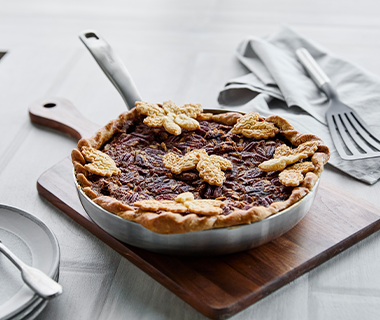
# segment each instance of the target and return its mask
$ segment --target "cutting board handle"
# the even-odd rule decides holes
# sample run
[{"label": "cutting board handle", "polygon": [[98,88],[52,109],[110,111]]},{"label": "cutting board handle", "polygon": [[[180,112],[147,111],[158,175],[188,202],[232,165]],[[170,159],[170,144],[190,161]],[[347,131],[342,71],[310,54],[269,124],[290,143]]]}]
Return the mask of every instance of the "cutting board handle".
[{"label": "cutting board handle", "polygon": [[63,98],[53,97],[51,98],[42,98],[32,103],[29,108],[29,115],[32,122],[36,124],[52,128],[62,132],[68,134],[78,140],[83,137],[91,137],[101,126],[93,123],[84,117],[75,107],[71,102]]}]

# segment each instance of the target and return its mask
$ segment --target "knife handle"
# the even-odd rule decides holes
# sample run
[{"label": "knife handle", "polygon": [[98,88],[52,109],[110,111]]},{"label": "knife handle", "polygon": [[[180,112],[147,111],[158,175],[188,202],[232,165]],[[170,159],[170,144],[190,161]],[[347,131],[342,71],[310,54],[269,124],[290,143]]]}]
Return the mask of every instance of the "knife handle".
[{"label": "knife handle", "polygon": [[111,81],[122,97],[128,108],[131,109],[135,106],[135,102],[142,100],[135,84],[127,69],[120,58],[116,55],[110,45],[94,30],[85,30],[80,33],[79,37],[95,59],[103,71]]}]

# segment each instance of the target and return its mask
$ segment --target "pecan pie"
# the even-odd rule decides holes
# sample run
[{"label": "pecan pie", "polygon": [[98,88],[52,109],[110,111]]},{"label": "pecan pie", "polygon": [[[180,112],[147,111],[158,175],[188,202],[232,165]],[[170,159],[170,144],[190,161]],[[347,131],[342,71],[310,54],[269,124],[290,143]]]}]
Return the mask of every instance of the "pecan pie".
[{"label": "pecan pie", "polygon": [[261,220],[288,207],[306,195],[315,184],[329,158],[329,149],[316,135],[299,133],[287,120],[275,115],[263,118],[257,113],[251,112],[244,115],[232,112],[216,114],[204,113],[201,104],[188,104],[180,108],[170,100],[161,104],[137,102],[135,108],[122,114],[110,122],[89,139],[81,139],[71,155],[78,183],[86,195],[103,208],[125,219],[136,222],[154,232],[165,234],[180,233],[246,224]]}]

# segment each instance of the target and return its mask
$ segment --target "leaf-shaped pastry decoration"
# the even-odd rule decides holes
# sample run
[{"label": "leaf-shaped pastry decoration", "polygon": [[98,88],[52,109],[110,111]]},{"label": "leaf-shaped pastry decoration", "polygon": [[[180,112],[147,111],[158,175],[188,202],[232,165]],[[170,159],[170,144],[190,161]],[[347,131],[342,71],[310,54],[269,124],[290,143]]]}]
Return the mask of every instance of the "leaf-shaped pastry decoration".
[{"label": "leaf-shaped pastry decoration", "polygon": [[204,111],[200,104],[187,104],[182,107],[178,107],[173,101],[165,101],[162,106],[162,108],[156,104],[139,101],[135,103],[136,108],[139,113],[147,116],[144,120],[145,124],[151,127],[164,127],[166,131],[174,135],[180,135],[182,131],[181,127],[188,130],[195,130],[200,128],[199,122],[195,118]]},{"label": "leaf-shaped pastry decoration", "polygon": [[115,174],[119,174],[121,171],[116,165],[114,161],[111,157],[104,153],[99,150],[89,147],[84,146],[81,151],[85,158],[89,162],[83,166],[91,173],[103,176],[111,176]]}]

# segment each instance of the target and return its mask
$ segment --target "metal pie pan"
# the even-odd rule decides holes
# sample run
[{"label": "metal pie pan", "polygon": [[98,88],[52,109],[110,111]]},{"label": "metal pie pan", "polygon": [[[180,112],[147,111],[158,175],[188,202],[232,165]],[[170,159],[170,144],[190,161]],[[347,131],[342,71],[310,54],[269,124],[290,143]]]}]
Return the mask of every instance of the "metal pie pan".
[{"label": "metal pie pan", "polygon": [[320,178],[310,192],[297,202],[288,208],[263,220],[250,224],[177,234],[158,234],[147,229],[138,223],[124,219],[104,209],[92,201],[82,190],[78,184],[74,173],[74,179],[80,200],[85,210],[92,220],[102,229],[117,239],[127,244],[154,252],[173,255],[220,255],[244,251],[262,245],[279,237],[288,231],[300,222],[310,209],[315,198],[319,184]]}]

